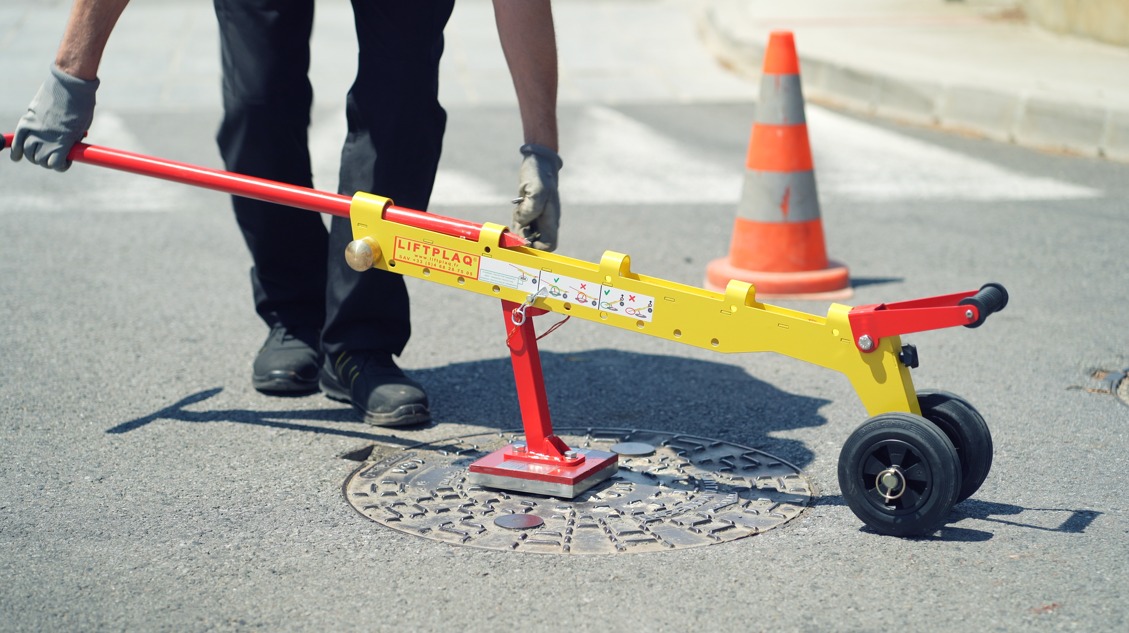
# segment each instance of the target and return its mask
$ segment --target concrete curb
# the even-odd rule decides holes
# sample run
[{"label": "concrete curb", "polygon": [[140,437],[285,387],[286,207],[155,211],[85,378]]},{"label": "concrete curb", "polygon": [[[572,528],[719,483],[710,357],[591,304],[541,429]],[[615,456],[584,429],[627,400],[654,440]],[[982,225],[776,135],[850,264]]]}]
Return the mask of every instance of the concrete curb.
[{"label": "concrete curb", "polygon": [[[804,94],[807,100],[835,109],[877,116],[894,121],[933,127],[952,132],[973,135],[1045,151],[1068,153],[1129,163],[1129,109],[1051,99],[1043,96],[992,90],[978,87],[902,78],[853,68],[809,55],[799,53]],[[700,37],[722,64],[752,81],[759,81],[767,36],[762,39],[745,36],[713,6],[705,2],[699,11],[698,26]]]}]

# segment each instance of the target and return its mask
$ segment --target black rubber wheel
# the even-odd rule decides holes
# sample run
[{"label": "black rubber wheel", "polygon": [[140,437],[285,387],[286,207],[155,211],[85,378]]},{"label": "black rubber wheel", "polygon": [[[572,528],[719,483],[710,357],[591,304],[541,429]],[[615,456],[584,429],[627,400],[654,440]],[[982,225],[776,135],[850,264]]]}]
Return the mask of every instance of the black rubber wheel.
[{"label": "black rubber wheel", "polygon": [[855,515],[867,525],[880,533],[897,536],[913,536],[931,533],[943,523],[955,503],[961,483],[960,463],[954,445],[941,430],[922,417],[902,412],[894,412],[874,416],[853,432],[842,448],[838,466],[838,477],[842,495]]},{"label": "black rubber wheel", "polygon": [[993,443],[989,428],[981,414],[968,402],[959,396],[944,391],[924,390],[917,393],[923,416],[941,429],[954,445],[961,465],[962,482],[957,498],[959,502],[971,497],[985,481],[992,465],[993,457]]}]

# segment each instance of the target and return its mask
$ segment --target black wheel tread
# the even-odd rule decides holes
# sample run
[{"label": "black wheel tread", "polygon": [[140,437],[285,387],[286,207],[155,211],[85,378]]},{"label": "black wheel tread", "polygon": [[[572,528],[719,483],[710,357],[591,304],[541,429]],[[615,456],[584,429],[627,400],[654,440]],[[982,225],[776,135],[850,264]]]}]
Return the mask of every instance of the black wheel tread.
[{"label": "black wheel tread", "polygon": [[[840,455],[838,477],[842,494],[851,510],[867,525],[881,533],[898,536],[916,536],[932,532],[944,522],[956,500],[961,484],[961,464],[951,440],[935,425],[922,417],[907,413],[893,412],[873,417],[858,428],[845,442]],[[898,503],[909,502],[908,507],[898,507],[884,502],[868,479],[875,474],[876,463],[890,465],[890,461],[898,466],[905,465],[907,494],[912,481],[913,494]],[[892,449],[902,451],[907,454],[899,458]]]},{"label": "black wheel tread", "polygon": [[923,417],[939,427],[954,445],[961,463],[962,482],[957,501],[962,501],[972,496],[983,484],[991,470],[994,448],[990,431],[985,420],[971,404],[959,396],[945,391],[924,390],[917,393]]}]

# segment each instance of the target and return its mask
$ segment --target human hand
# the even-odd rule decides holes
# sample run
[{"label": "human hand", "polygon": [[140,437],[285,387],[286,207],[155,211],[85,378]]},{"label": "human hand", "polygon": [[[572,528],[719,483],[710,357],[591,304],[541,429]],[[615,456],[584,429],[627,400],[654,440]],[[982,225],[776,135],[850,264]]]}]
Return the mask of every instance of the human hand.
[{"label": "human hand", "polygon": [[41,87],[17,125],[11,149],[11,160],[17,161],[26,156],[30,162],[61,172],[66,171],[70,166],[67,156],[73,145],[83,138],[92,121],[98,80],[84,80],[70,75],[52,65],[51,74]]},{"label": "human hand", "polygon": [[519,172],[519,196],[514,201],[516,206],[513,213],[513,230],[529,241],[533,247],[540,250],[553,251],[557,246],[560,217],[560,205],[558,187],[558,175],[563,163],[557,152],[545,146],[534,144],[526,144],[519,149],[524,157]]}]

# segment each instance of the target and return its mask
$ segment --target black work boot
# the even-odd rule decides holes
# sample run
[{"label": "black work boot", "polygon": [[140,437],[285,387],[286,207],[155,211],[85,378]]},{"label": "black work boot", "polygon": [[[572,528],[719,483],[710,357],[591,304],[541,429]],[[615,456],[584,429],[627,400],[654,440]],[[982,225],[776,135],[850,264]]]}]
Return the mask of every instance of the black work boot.
[{"label": "black work boot", "polygon": [[374,352],[346,352],[326,357],[321,371],[320,386],[325,395],[334,400],[351,403],[365,422],[376,426],[393,427],[423,424],[430,421],[428,398],[421,385],[407,377],[393,361],[391,355]]},{"label": "black work boot", "polygon": [[270,333],[254,361],[252,380],[253,387],[260,392],[272,395],[296,395],[317,392],[320,359],[317,329],[299,328],[289,329],[284,326],[277,325],[272,327]]}]

